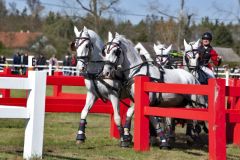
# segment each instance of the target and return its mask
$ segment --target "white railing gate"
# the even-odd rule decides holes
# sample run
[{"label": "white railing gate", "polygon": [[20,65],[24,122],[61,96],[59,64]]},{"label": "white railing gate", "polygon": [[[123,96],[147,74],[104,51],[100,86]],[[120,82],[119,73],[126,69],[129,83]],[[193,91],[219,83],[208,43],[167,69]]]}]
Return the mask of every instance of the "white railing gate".
[{"label": "white railing gate", "polygon": [[29,71],[28,78],[18,78],[4,77],[0,77],[0,88],[9,89],[20,89],[29,90],[29,94],[27,98],[27,103],[26,107],[14,106],[6,106],[0,105],[0,118],[22,118],[27,120],[27,124],[25,130],[24,144],[23,159],[29,159],[35,157],[42,158],[43,144],[44,129],[45,107],[46,82],[46,71]]}]

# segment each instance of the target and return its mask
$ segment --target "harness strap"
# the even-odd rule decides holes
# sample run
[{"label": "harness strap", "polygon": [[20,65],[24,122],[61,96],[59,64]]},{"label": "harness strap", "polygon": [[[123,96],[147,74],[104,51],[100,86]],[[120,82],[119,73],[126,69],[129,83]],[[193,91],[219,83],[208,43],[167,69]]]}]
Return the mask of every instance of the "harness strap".
[{"label": "harness strap", "polygon": [[105,103],[107,102],[107,98],[106,100],[100,93],[95,81],[95,79],[92,79],[94,87],[98,97]]}]

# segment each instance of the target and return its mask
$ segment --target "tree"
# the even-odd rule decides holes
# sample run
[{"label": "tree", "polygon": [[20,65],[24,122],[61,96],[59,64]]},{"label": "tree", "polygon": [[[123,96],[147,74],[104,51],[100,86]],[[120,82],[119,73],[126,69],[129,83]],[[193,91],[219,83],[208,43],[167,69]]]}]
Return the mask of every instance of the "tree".
[{"label": "tree", "polygon": [[62,54],[66,52],[69,47],[69,42],[73,39],[74,35],[73,30],[74,27],[73,22],[70,17],[64,16],[66,17],[61,16],[57,13],[50,12],[46,18],[44,23],[43,28],[44,35],[47,35],[49,42],[49,44],[52,44],[57,50],[57,57],[61,57]]},{"label": "tree", "polygon": [[134,41],[139,42],[147,42],[148,38],[147,31],[147,26],[146,24],[143,20],[138,23],[140,24],[137,24],[134,28],[135,33],[136,33]]},{"label": "tree", "polygon": [[7,15],[8,12],[6,7],[5,2],[4,0],[0,0],[0,18],[2,18]]},{"label": "tree", "polygon": [[108,0],[108,2],[101,0],[89,0],[89,4],[87,5],[90,7],[85,6],[81,0],[76,0],[77,2],[81,7],[81,8],[94,17],[94,27],[96,32],[98,33],[100,24],[100,19],[103,13],[104,12],[109,11],[111,9],[115,9],[114,6],[115,5],[120,1],[118,0]]},{"label": "tree", "polygon": [[19,15],[19,9],[18,11],[17,6],[15,2],[11,2],[10,4],[9,2],[10,12],[12,15]]},{"label": "tree", "polygon": [[4,29],[5,19],[6,16],[8,12],[6,6],[5,5],[5,1],[4,0],[0,0],[0,22],[1,26],[0,24],[0,30],[3,30]]},{"label": "tree", "polygon": [[230,32],[227,28],[222,22],[221,25],[217,27],[216,28],[214,32],[214,41],[213,41],[215,45],[219,46],[232,47],[233,45],[233,40],[232,36]]},{"label": "tree", "polygon": [[27,4],[31,12],[31,14],[33,18],[39,17],[40,12],[44,9],[44,6],[42,6],[40,0],[26,0],[27,2]]}]

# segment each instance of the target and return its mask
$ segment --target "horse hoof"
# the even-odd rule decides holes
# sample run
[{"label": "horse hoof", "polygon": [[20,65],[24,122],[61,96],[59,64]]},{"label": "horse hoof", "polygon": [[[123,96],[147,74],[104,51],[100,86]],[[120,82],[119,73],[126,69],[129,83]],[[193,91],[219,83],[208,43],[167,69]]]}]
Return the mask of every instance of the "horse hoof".
[{"label": "horse hoof", "polygon": [[189,136],[188,134],[187,139],[186,141],[188,146],[190,147],[196,144],[197,140],[197,137],[195,136]]},{"label": "horse hoof", "polygon": [[76,140],[76,144],[79,145],[85,142],[85,140]]},{"label": "horse hoof", "polygon": [[167,143],[163,143],[158,147],[161,149],[172,149],[172,147]]},{"label": "horse hoof", "polygon": [[162,142],[159,147],[161,149],[172,149],[171,145],[170,144],[166,142]]},{"label": "horse hoof", "polygon": [[85,134],[77,134],[76,140],[76,144],[80,144],[85,142],[86,137]]}]

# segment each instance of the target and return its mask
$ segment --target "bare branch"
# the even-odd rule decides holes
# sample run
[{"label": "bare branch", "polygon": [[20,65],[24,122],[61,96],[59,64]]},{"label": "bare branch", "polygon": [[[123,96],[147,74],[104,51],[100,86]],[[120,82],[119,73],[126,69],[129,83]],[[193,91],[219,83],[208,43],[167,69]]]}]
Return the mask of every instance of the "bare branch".
[{"label": "bare branch", "polygon": [[[230,15],[235,17],[238,21],[239,24],[240,22],[240,17],[238,13],[230,9],[231,10],[227,10],[219,7],[216,3],[217,2],[213,3],[214,8],[218,11],[217,12],[223,13],[227,14],[226,17],[230,16]],[[239,6],[238,10],[240,11],[240,0],[238,0]]]},{"label": "bare branch", "polygon": [[178,17],[168,14],[167,15],[167,11],[165,8],[165,11],[163,10],[158,9],[161,8],[158,6],[162,6],[158,1],[154,1],[150,3],[149,4],[149,10],[152,12],[158,13],[158,14],[166,16],[170,18],[177,19],[178,19]]},{"label": "bare branch", "polygon": [[120,1],[118,0],[114,0],[112,1],[107,5],[103,3],[101,3],[101,7],[99,9],[99,14],[101,17],[102,12],[103,12],[109,9],[114,5]]},{"label": "bare branch", "polygon": [[159,10],[157,12],[162,15],[169,17],[169,18],[178,19],[178,17],[167,14]]},{"label": "bare branch", "polygon": [[76,0],[77,3],[80,4],[81,7],[88,12],[92,13],[93,14],[94,14],[93,11],[83,5],[83,4],[80,0]]},{"label": "bare branch", "polygon": [[91,11],[93,10],[92,5],[93,7],[92,2],[93,1],[89,1],[89,7]]}]

